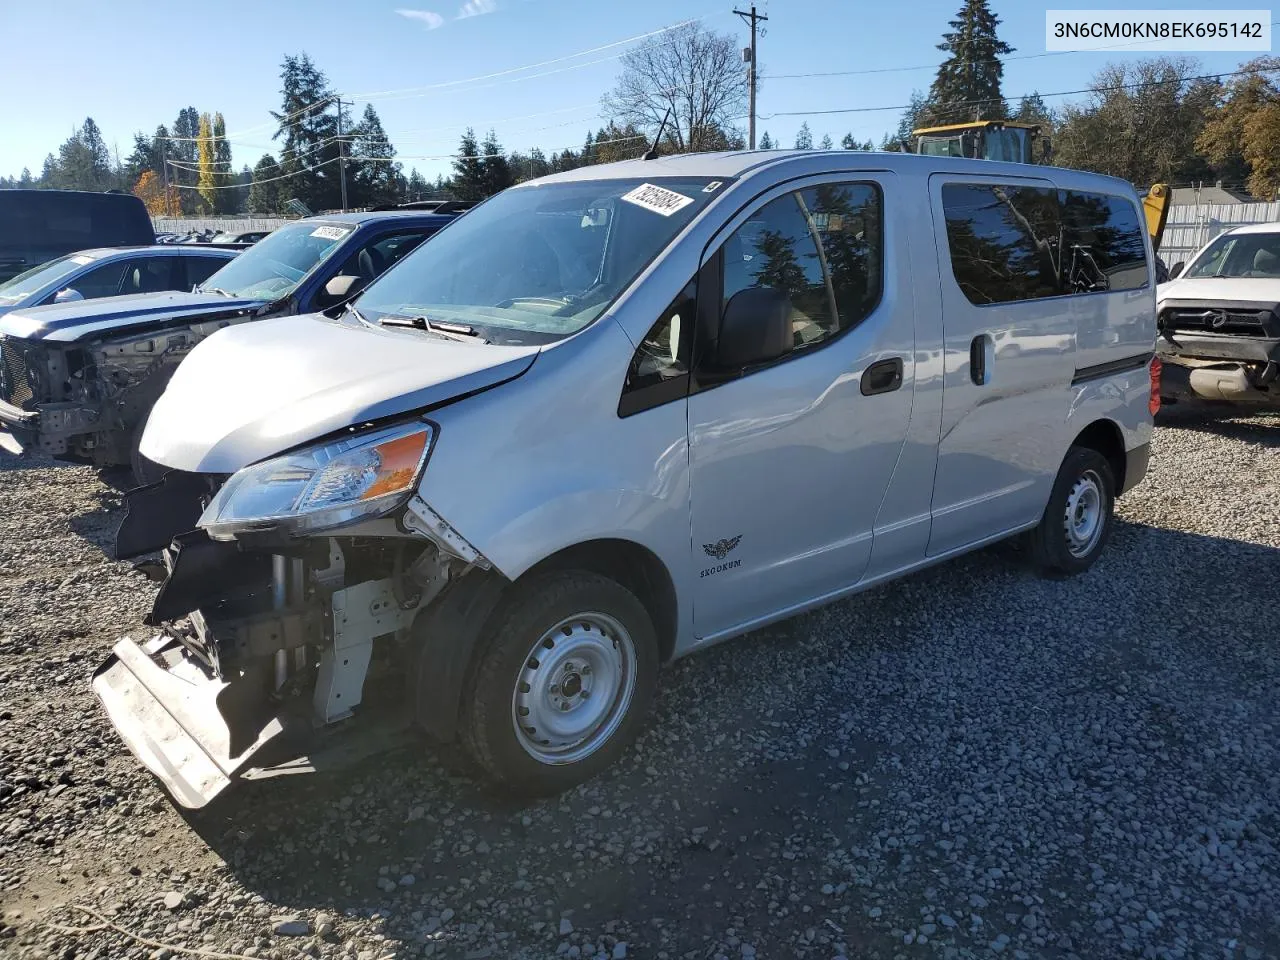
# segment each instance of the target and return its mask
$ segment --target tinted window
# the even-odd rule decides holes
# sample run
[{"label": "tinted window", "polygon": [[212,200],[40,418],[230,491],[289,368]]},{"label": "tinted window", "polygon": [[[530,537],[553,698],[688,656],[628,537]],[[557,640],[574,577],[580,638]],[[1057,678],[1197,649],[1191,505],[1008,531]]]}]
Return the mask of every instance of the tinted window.
[{"label": "tinted window", "polygon": [[872,311],[880,299],[883,281],[883,235],[881,194],[873,184],[827,184],[802,191],[801,198],[810,215],[824,255],[838,314],[838,328],[842,330],[857,324]]},{"label": "tinted window", "polygon": [[121,294],[147,293],[174,290],[181,277],[180,271],[175,270],[177,257],[152,257],[129,261],[120,291]]},{"label": "tinted window", "polygon": [[114,296],[120,293],[126,271],[136,265],[136,261],[118,261],[94,269],[70,282],[69,286],[77,291],[86,299]]},{"label": "tinted window", "polygon": [[1217,238],[1193,263],[1183,276],[1189,278],[1193,277],[1274,278],[1280,277],[1280,233],[1242,233],[1238,234],[1225,234]]},{"label": "tinted window", "polygon": [[1134,203],[1121,197],[1062,190],[1059,197],[1064,230],[1065,246],[1062,255],[1062,268],[1065,291],[1075,293],[1137,289],[1147,285],[1147,267],[1142,225]]},{"label": "tinted window", "polygon": [[201,283],[228,262],[227,259],[204,256],[199,257],[181,257],[185,270],[185,278],[178,289],[189,290],[197,284]]},{"label": "tinted window", "polygon": [[385,235],[374,238],[365,244],[345,261],[335,274],[360,276],[371,282],[388,269],[420,243],[425,237],[425,233],[421,230]]},{"label": "tinted window", "polygon": [[151,244],[154,240],[154,234],[144,206],[138,198],[122,194],[99,194],[57,191],[2,190],[0,194],[0,246],[23,249],[59,249],[67,252],[95,247]]},{"label": "tinted window", "polygon": [[1050,297],[1060,294],[1056,262],[1060,231],[1056,191],[1040,188],[996,185],[944,184],[942,194],[953,273],[958,284],[970,302],[980,305]]},{"label": "tinted window", "polygon": [[724,245],[724,306],[738,292],[753,287],[767,287],[782,291],[790,297],[792,327],[797,347],[820,341],[836,329],[836,320],[819,250],[808,215],[797,194],[787,194],[765,205],[731,235]]}]

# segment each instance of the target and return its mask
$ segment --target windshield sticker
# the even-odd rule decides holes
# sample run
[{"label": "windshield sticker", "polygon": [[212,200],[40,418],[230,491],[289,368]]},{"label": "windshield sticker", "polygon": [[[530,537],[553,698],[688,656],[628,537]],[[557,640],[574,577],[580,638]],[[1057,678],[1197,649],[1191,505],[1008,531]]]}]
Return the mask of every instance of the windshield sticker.
[{"label": "windshield sticker", "polygon": [[330,240],[340,240],[345,236],[348,231],[346,229],[334,226],[320,226],[311,232],[310,236]]},{"label": "windshield sticker", "polygon": [[71,261],[77,265],[82,266],[94,262],[92,257],[76,256],[71,258]]},{"label": "windshield sticker", "polygon": [[645,183],[623,195],[620,199],[664,216],[669,216],[695,201],[691,197],[651,184]]},{"label": "windshield sticker", "polygon": [[711,193],[718,189],[724,182],[716,180],[711,182],[703,189],[702,193]]}]

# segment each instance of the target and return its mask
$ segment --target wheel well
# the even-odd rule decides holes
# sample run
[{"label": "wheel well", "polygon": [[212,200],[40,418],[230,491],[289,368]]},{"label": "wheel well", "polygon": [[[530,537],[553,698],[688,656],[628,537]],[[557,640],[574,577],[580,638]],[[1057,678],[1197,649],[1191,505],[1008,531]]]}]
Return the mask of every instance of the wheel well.
[{"label": "wheel well", "polygon": [[1119,427],[1112,421],[1103,419],[1092,423],[1082,431],[1073,441],[1072,446],[1089,448],[1096,451],[1106,458],[1113,471],[1115,482],[1115,489],[1119,491],[1125,489],[1125,478],[1126,458],[1123,437]]},{"label": "wheel well", "polygon": [[578,569],[591,571],[610,578],[630,590],[640,601],[653,618],[659,642],[661,659],[667,661],[673,655],[677,629],[677,600],[673,581],[664,564],[652,551],[631,541],[619,539],[602,539],[572,545],[542,560],[523,574],[520,579],[533,574],[559,569]]}]

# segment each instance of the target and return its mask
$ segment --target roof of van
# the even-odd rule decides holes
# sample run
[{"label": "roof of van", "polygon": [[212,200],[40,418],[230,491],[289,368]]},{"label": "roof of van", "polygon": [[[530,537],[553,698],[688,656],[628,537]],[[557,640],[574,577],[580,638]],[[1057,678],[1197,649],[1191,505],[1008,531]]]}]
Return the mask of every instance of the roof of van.
[{"label": "roof of van", "polygon": [[711,177],[736,178],[768,168],[801,163],[825,156],[840,159],[842,169],[853,159],[864,161],[868,169],[924,171],[995,176],[1044,177],[1048,172],[1065,173],[1080,180],[1133,189],[1132,185],[1122,179],[1064,168],[959,158],[937,157],[895,152],[788,150],[726,152],[679,154],[660,157],[653,160],[629,160],[583,167],[551,175],[528,183],[566,182],[591,180],[669,177]]},{"label": "roof of van", "polygon": [[1280,223],[1274,222],[1263,222],[1238,226],[1225,231],[1234,234],[1271,233],[1280,233]]}]

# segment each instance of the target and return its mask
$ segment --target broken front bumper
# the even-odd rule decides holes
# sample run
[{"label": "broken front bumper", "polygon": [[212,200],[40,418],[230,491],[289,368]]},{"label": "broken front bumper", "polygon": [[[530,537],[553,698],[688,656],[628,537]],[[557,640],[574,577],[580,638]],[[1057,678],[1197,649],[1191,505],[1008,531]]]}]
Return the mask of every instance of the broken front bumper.
[{"label": "broken front bumper", "polygon": [[162,781],[178,803],[187,808],[204,807],[250,767],[266,765],[282,759],[282,749],[299,732],[297,720],[283,711],[274,714],[257,708],[237,709],[237,685],[214,678],[179,642],[161,634],[141,646],[127,637],[117,642],[109,659],[96,671],[91,685],[116,729],[133,754]]}]

